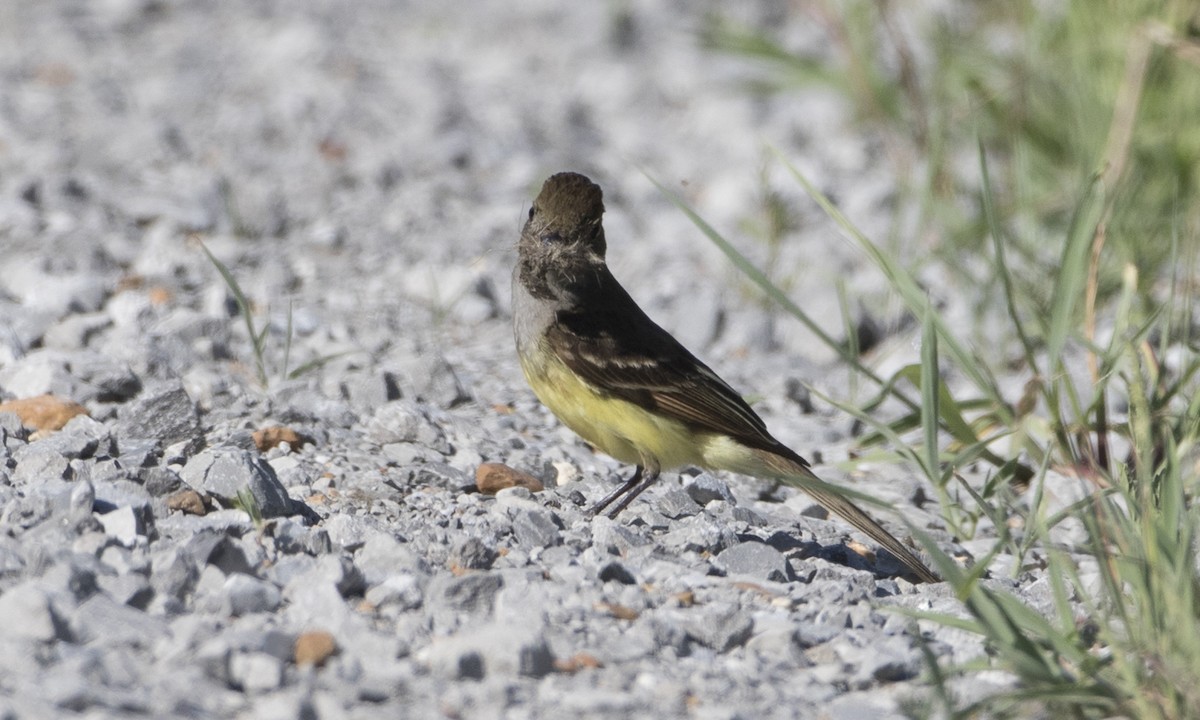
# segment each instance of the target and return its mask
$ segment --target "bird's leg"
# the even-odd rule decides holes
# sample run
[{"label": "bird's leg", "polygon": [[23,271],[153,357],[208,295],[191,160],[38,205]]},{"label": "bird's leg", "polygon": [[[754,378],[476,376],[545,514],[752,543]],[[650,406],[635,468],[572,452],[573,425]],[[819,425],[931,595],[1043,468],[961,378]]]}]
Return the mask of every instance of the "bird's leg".
[{"label": "bird's leg", "polygon": [[611,504],[626,493],[632,491],[642,479],[643,471],[643,467],[639,465],[630,479],[614,491],[605,497],[589,509],[588,514],[591,518],[600,513]]},{"label": "bird's leg", "polygon": [[637,472],[631,482],[636,479],[638,474],[642,476],[640,483],[630,489],[615,507],[608,513],[608,517],[613,519],[644,491],[649,487],[656,482],[659,476],[659,470],[657,466],[651,466],[643,469],[640,465]]}]

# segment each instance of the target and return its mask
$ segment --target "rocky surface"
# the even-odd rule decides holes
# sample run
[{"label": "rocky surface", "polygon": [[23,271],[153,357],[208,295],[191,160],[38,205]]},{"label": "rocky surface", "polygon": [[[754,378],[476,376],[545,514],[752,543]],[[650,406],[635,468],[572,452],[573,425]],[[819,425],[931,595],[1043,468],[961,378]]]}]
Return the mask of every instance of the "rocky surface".
[{"label": "rocky surface", "polygon": [[[691,3],[363,3],[116,0],[102,3],[0,3],[0,401],[51,396],[58,410],[45,421],[0,410],[0,717],[355,717],[883,717],[924,703],[923,650],[960,662],[983,650],[973,638],[892,612],[893,607],[958,612],[948,587],[910,585],[893,559],[856,552],[855,535],[800,495],[755,480],[703,473],[669,474],[615,522],[582,511],[629,470],[592,452],[537,404],[518,371],[509,329],[508,280],[523,212],[544,176],[565,168],[589,173],[605,186],[612,267],[649,312],[748,394],[780,437],[824,464],[846,458],[849,419],[787,389],[801,380],[843,398],[846,376],[804,330],[762,306],[640,169],[682,192],[713,225],[733,232],[755,212],[766,140],[802,162],[869,233],[889,226],[891,187],[877,169],[878,148],[855,132],[840,101],[818,91],[757,98],[738,89],[739,63],[701,51],[695,37],[707,8]],[[789,184],[804,224],[776,258],[807,308],[839,329],[835,273],[856,293],[879,294],[878,280]],[[880,495],[951,551],[956,549],[932,505],[916,506],[923,482],[904,467],[858,464],[852,474],[818,463],[822,476]],[[827,39],[767,1],[743,10],[745,21],[782,25],[797,46],[828,56]],[[229,270],[249,302],[250,324],[205,247]],[[1010,586],[1036,595],[1035,577]]]}]

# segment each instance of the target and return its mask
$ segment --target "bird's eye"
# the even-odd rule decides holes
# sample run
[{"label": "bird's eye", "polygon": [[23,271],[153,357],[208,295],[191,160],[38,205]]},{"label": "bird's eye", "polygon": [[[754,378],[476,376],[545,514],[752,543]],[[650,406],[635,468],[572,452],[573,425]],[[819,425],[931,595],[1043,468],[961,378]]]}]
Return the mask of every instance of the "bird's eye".
[{"label": "bird's eye", "polygon": [[532,205],[529,210],[528,219],[532,220],[535,214],[535,209]]}]

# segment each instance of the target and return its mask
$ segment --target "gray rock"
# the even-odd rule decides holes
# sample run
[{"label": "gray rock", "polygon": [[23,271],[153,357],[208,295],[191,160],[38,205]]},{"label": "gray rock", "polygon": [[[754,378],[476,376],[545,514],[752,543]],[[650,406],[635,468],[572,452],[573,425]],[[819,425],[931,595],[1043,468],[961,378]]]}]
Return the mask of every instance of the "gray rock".
[{"label": "gray rock", "polygon": [[80,350],[86,347],[94,336],[112,326],[112,319],[105,312],[90,313],[69,315],[48,328],[43,338],[43,346],[47,348],[72,351]]},{"label": "gray rock", "polygon": [[472,536],[461,540],[452,549],[449,560],[452,566],[456,566],[463,569],[478,570],[486,570],[491,568],[498,555],[496,551],[488,546],[477,537]]},{"label": "gray rock", "polygon": [[233,652],[225,638],[217,637],[200,642],[191,655],[193,664],[208,678],[224,685],[231,685],[230,661]]},{"label": "gray rock", "polygon": [[426,595],[425,610],[443,625],[454,625],[462,616],[478,620],[491,614],[497,594],[504,585],[503,577],[497,572],[479,572],[456,577],[447,573],[438,575],[430,582]]},{"label": "gray rock", "polygon": [[9,266],[5,279],[6,290],[21,300],[23,305],[52,312],[56,316],[61,317],[73,312],[93,312],[99,308],[108,293],[105,280],[90,273],[57,270],[52,272],[40,262],[32,261]]},{"label": "gray rock", "polygon": [[[546,619],[555,616],[565,603],[570,603],[579,597],[576,593],[545,582],[541,569],[534,568],[503,572],[505,583],[503,588],[497,593],[493,610],[493,623],[498,624],[510,624],[527,625],[544,623]],[[589,581],[585,586],[592,586]]]},{"label": "gray rock", "polygon": [[760,514],[749,508],[741,506],[732,507],[731,516],[736,521],[743,522],[752,527],[762,527],[767,525],[767,520]]},{"label": "gray rock", "polygon": [[701,644],[719,653],[726,652],[745,643],[752,636],[754,625],[753,619],[748,613],[730,608],[722,608],[711,612],[702,614],[698,617],[691,617],[686,625],[688,635]]},{"label": "gray rock", "polygon": [[[309,486],[319,475],[318,469],[304,462],[295,455],[271,456],[269,462],[283,485],[290,487],[303,486]],[[270,451],[270,456],[283,451],[288,445],[284,444]]]},{"label": "gray rock", "polygon": [[270,612],[279,607],[282,597],[279,589],[272,584],[244,574],[234,573],[226,579],[223,593],[222,610],[227,615],[238,616],[262,612]]},{"label": "gray rock", "polygon": [[388,403],[379,407],[367,423],[367,433],[369,438],[381,445],[396,443],[410,443],[434,450],[443,455],[450,455],[451,449],[442,429],[431,420],[428,409],[407,401],[400,400]]},{"label": "gray rock", "polygon": [[[71,523],[78,522],[77,518],[72,517],[73,506],[72,498],[78,487],[76,483],[55,479],[44,479],[39,484],[17,488],[17,492],[4,505],[0,517],[0,523],[23,528],[31,528],[42,524],[52,516],[61,522],[53,524],[53,529],[65,531],[74,529]],[[50,537],[43,537],[42,541],[49,542]],[[61,540],[71,541],[64,535]],[[49,532],[51,526],[43,525]],[[90,517],[82,522],[90,522]],[[85,498],[75,498],[79,501]]]},{"label": "gray rock", "polygon": [[[259,720],[316,720],[327,715],[318,712],[317,704],[309,693],[290,688],[282,692],[271,693],[256,697],[254,704],[255,717]],[[359,698],[367,702],[384,702],[395,696],[393,692],[386,692],[377,698]],[[324,693],[317,700],[324,700]]]},{"label": "gray rock", "polygon": [[164,445],[196,440],[200,432],[200,420],[195,404],[185,390],[180,380],[156,382],[145,387],[134,400],[121,408],[118,413],[117,431],[122,443],[129,439],[156,439]]},{"label": "gray rock", "polygon": [[192,458],[180,473],[182,479],[194,489],[214,497],[229,508],[239,503],[238,494],[248,490],[254,498],[257,510],[263,518],[280,517],[293,514],[302,503],[291,499],[268,463],[255,453],[234,448],[225,447],[207,450]]},{"label": "gray rock", "polygon": [[32,352],[6,367],[0,368],[0,386],[13,396],[25,398],[48,394],[53,394],[60,397],[75,398],[76,382],[66,369],[65,354],[56,351],[41,350]]},{"label": "gray rock", "polygon": [[[546,640],[540,636],[533,638],[520,640],[517,644],[516,670],[518,675],[528,677],[539,678],[550,674],[554,669],[554,656]],[[492,661],[490,665],[495,666],[499,665],[503,670],[504,664]],[[508,646],[495,647],[497,650],[508,651]]]},{"label": "gray rock", "polygon": [[623,564],[614,561],[609,563],[602,567],[598,575],[601,582],[616,582],[625,585],[632,585],[636,583],[636,578]]},{"label": "gray rock", "polygon": [[54,607],[48,594],[31,580],[3,591],[0,598],[0,637],[7,639],[28,639],[47,642],[59,639],[66,640],[70,639],[70,632]]},{"label": "gray rock", "polygon": [[232,538],[222,533],[214,531],[206,531],[196,535],[185,544],[185,548],[199,568],[210,565],[218,569],[225,575],[239,573],[255,575],[255,568],[242,547]]},{"label": "gray rock", "polygon": [[89,480],[76,481],[75,486],[70,495],[69,502],[70,506],[69,513],[69,521],[76,524],[91,518],[95,504],[96,497],[95,488]]},{"label": "gray rock", "polygon": [[174,539],[188,539],[207,534],[222,534],[239,537],[258,529],[254,521],[241,509],[212,509],[202,516],[193,515],[185,513],[169,513],[156,517],[156,528],[162,537]]},{"label": "gray rock", "polygon": [[[545,563],[550,566],[545,569],[547,579],[566,587],[578,588],[591,581],[593,573],[590,569],[576,563],[581,558],[577,556],[563,561],[556,560],[552,563]],[[563,550],[568,553],[574,552],[567,546],[563,546]],[[592,555],[591,550],[585,551],[585,556]],[[590,566],[591,558],[587,556],[587,560]]]},{"label": "gray rock", "polygon": [[663,515],[669,518],[674,519],[693,516],[701,512],[703,508],[693,500],[688,493],[681,489],[673,488],[659,495],[655,501],[655,508]]},{"label": "gray rock", "polygon": [[853,692],[832,698],[822,705],[821,717],[825,720],[873,720],[884,717],[895,717],[900,715],[894,698],[880,691],[874,692]]},{"label": "gray rock", "polygon": [[715,500],[722,500],[732,505],[736,505],[736,501],[727,483],[720,479],[708,473],[701,473],[693,478],[683,489],[699,506],[704,506]]},{"label": "gray rock", "polygon": [[269,654],[260,652],[237,652],[230,655],[228,666],[228,678],[231,685],[248,693],[261,693],[274,690],[282,685],[284,673],[283,662]]},{"label": "gray rock", "polygon": [[118,460],[123,466],[141,477],[141,473],[156,468],[162,457],[162,447],[157,439],[125,438],[119,445],[119,453]]},{"label": "gray rock", "polygon": [[106,647],[125,645],[149,649],[167,633],[167,625],[159,618],[118,602],[102,593],[92,596],[79,605],[71,615],[69,623],[79,643],[104,643]]},{"label": "gray rock", "polygon": [[11,448],[16,446],[23,445],[29,440],[30,430],[24,427],[18,415],[12,412],[1,412],[0,417],[0,440],[4,446]]},{"label": "gray rock", "polygon": [[138,508],[140,512],[152,513],[153,499],[143,486],[135,482],[122,478],[108,480],[92,478],[95,497],[95,510],[102,513],[121,507],[130,506]]},{"label": "gray rock", "polygon": [[478,649],[465,643],[444,643],[434,646],[427,657],[427,661],[433,671],[445,678],[453,680],[482,680],[485,675],[485,666],[482,654]]},{"label": "gray rock", "polygon": [[690,652],[689,645],[692,639],[686,628],[687,623],[682,613],[659,612],[647,617],[644,621],[640,617],[638,622],[646,625],[655,650],[671,649],[677,657],[687,656]]},{"label": "gray rock", "polygon": [[844,662],[855,667],[852,676],[852,684],[856,687],[864,689],[880,683],[896,682],[916,677],[920,674],[923,662],[920,652],[905,638],[894,636],[879,638],[865,648],[840,638],[837,643],[837,652]]},{"label": "gray rock", "polygon": [[122,402],[140,390],[140,382],[127,365],[94,352],[66,352],[49,349],[42,349],[29,354],[10,366],[0,370],[0,385],[15,396],[28,397],[45,394],[52,394],[82,403],[99,402]]},{"label": "gray rock", "polygon": [[429,462],[411,467],[412,482],[419,485],[430,485],[457,491],[461,491],[474,486],[474,478],[462,470],[443,462]]},{"label": "gray rock", "polygon": [[437,455],[425,446],[414,443],[400,442],[384,444],[381,449],[384,457],[389,463],[401,467],[407,467],[422,464],[430,461]]},{"label": "gray rock", "polygon": [[513,486],[500,489],[496,492],[495,496],[497,507],[532,509],[533,510],[541,510],[542,506],[533,498],[533,493],[527,488],[519,486]]},{"label": "gray rock", "polygon": [[512,520],[513,526],[513,531],[518,543],[529,548],[546,548],[554,546],[561,542],[561,535],[560,530],[561,524],[556,515],[549,511],[534,509],[519,508],[514,512]]},{"label": "gray rock", "polygon": [[448,638],[442,639],[428,648],[421,658],[436,674],[451,680],[468,679],[482,679],[488,675],[519,676],[538,678],[546,676],[554,670],[554,656],[539,627],[492,623],[485,626],[468,628]]},{"label": "gray rock", "polygon": [[130,547],[136,544],[139,536],[145,538],[151,534],[153,527],[153,516],[147,504],[143,506],[123,506],[97,516],[107,535],[124,546]]},{"label": "gray rock", "polygon": [[355,555],[355,565],[363,575],[365,583],[369,586],[379,584],[396,573],[405,571],[429,574],[429,566],[408,543],[401,543],[391,536],[380,533],[372,535]]},{"label": "gray rock", "polygon": [[406,394],[411,392],[417,400],[427,402],[437,407],[450,408],[470,400],[471,396],[455,368],[445,358],[429,353],[416,353],[402,358],[391,370],[397,378],[397,384]]},{"label": "gray rock", "polygon": [[410,574],[399,574],[388,578],[383,582],[368,589],[363,598],[373,606],[382,610],[389,609],[394,609],[401,612],[419,608],[422,604],[424,596],[417,576]]},{"label": "gray rock", "polygon": [[740,543],[737,536],[726,523],[713,521],[706,516],[698,516],[684,525],[675,526],[662,536],[661,541],[664,546],[678,552],[719,553]]},{"label": "gray rock", "polygon": [[151,560],[141,549],[131,550],[109,543],[105,543],[98,553],[94,553],[104,567],[111,569],[120,574],[135,573],[148,575],[151,567]]},{"label": "gray rock", "polygon": [[[0,334],[0,362],[8,363],[27,354],[32,346],[41,339],[58,316],[49,310],[28,307],[20,303],[8,302],[5,294],[0,293],[0,316],[5,317],[5,332]],[[0,372],[0,386],[11,387],[7,378]],[[9,390],[17,395],[16,388]],[[22,398],[29,396],[21,393]]]},{"label": "gray rock", "polygon": [[833,625],[801,621],[795,628],[796,641],[803,650],[823,644],[836,637],[842,629]]},{"label": "gray rock", "polygon": [[317,570],[295,575],[284,589],[283,595],[287,600],[287,611],[290,618],[304,626],[316,626],[340,633],[344,629],[351,626],[360,619],[333,583],[322,580],[322,572]]},{"label": "gray rock", "polygon": [[35,442],[20,448],[12,455],[17,465],[10,478],[13,485],[35,485],[50,480],[69,479],[73,474],[70,467],[70,460],[52,446]]},{"label": "gray rock", "polygon": [[369,537],[377,535],[385,535],[391,542],[395,542],[390,533],[381,528],[381,523],[377,518],[358,515],[334,514],[323,522],[323,526],[333,544],[347,551],[352,552],[361,548]]},{"label": "gray rock", "polygon": [[314,571],[317,565],[317,559],[311,555],[301,554],[299,555],[290,555],[281,557],[267,567],[263,569],[263,577],[279,587],[286,587],[308,573]]},{"label": "gray rock", "polygon": [[70,353],[69,373],[80,382],[80,386],[73,398],[80,402],[124,403],[136,396],[142,389],[142,383],[127,364],[102,354],[92,352]]},{"label": "gray rock", "polygon": [[69,598],[75,601],[82,601],[94,595],[98,591],[97,578],[105,570],[94,556],[71,554],[59,556],[58,560],[41,576],[42,585],[47,591],[56,593],[56,599]]},{"label": "gray rock", "polygon": [[150,331],[159,349],[167,356],[166,360],[170,367],[181,368],[195,365],[201,357],[230,355],[230,326],[220,318],[206,316],[192,309],[181,307],[166,315],[151,325]]},{"label": "gray rock", "polygon": [[200,568],[199,575],[191,600],[190,607],[192,611],[207,614],[217,615],[223,612],[224,585],[227,578],[226,574],[213,565],[206,565]]},{"label": "gray rock", "polygon": [[72,460],[72,466],[75,471],[75,476],[79,478],[87,477],[100,488],[109,485],[121,485],[127,487],[132,491],[134,487],[139,494],[145,496],[144,490],[134,480],[134,476],[130,473],[114,458],[110,456],[85,460],[80,459]]},{"label": "gray rock", "polygon": [[592,544],[600,551],[622,556],[641,554],[647,554],[653,549],[653,540],[629,527],[619,524],[604,516],[598,516],[591,521],[590,526]]},{"label": "gray rock", "polygon": [[312,570],[308,576],[310,580],[319,583],[327,583],[333,585],[343,597],[361,594],[365,587],[364,576],[349,557],[341,556],[325,555],[318,558]]},{"label": "gray rock", "polygon": [[0,535],[0,576],[18,573],[25,567],[25,560],[21,551],[20,543],[16,538],[6,535]]},{"label": "gray rock", "polygon": [[289,519],[280,519],[270,529],[270,534],[274,539],[276,548],[287,554],[304,553],[312,555],[320,555],[332,552],[333,544],[327,531],[322,528],[309,528]]},{"label": "gray rock", "polygon": [[117,602],[141,610],[146,610],[154,596],[154,589],[146,577],[137,573],[126,573],[118,575],[99,575],[96,579],[99,589]]},{"label": "gray rock", "polygon": [[80,415],[71,419],[61,430],[35,442],[32,446],[43,445],[70,459],[80,458],[84,459],[100,456],[113,457],[116,453],[116,444],[108,428],[103,424],[86,415]]},{"label": "gray rock", "polygon": [[179,474],[169,468],[161,467],[143,467],[138,470],[136,477],[149,495],[159,498],[164,498],[181,489],[184,483]]},{"label": "gray rock", "polygon": [[178,547],[172,547],[154,554],[150,559],[150,583],[156,593],[177,600],[183,601],[190,595],[200,576],[200,570],[193,556]]},{"label": "gray rock", "polygon": [[228,627],[227,634],[232,636],[230,640],[231,647],[237,650],[253,652],[262,652],[285,662],[290,661],[294,658],[296,634],[274,628],[262,628],[262,618],[235,619]]},{"label": "gray rock", "polygon": [[729,575],[745,575],[777,582],[787,582],[789,568],[786,557],[773,547],[762,542],[754,541],[746,541],[723,550],[717,557],[718,562]]},{"label": "gray rock", "polygon": [[787,661],[798,667],[805,667],[810,664],[799,643],[793,621],[785,616],[768,616],[764,621],[761,616],[756,618],[753,635],[746,643],[747,650],[752,651],[762,658],[771,658],[777,661]]},{"label": "gray rock", "polygon": [[366,375],[356,374],[341,381],[340,388],[342,396],[346,398],[356,410],[369,413],[376,410],[388,402],[400,399],[401,393],[393,374],[386,372],[374,372]]}]

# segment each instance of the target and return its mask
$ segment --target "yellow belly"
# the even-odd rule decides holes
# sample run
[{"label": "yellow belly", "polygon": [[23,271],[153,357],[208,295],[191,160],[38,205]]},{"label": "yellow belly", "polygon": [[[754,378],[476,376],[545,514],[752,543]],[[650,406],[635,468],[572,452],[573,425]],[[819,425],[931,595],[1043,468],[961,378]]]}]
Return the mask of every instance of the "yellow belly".
[{"label": "yellow belly", "polygon": [[635,404],[606,394],[579,378],[558,357],[540,346],[536,352],[522,354],[521,363],[525,376],[538,398],[566,425],[590,443],[610,456],[627,463],[641,465],[656,462],[663,470],[689,465],[704,465],[703,448],[708,433],[695,433],[682,422],[655,415]]}]

